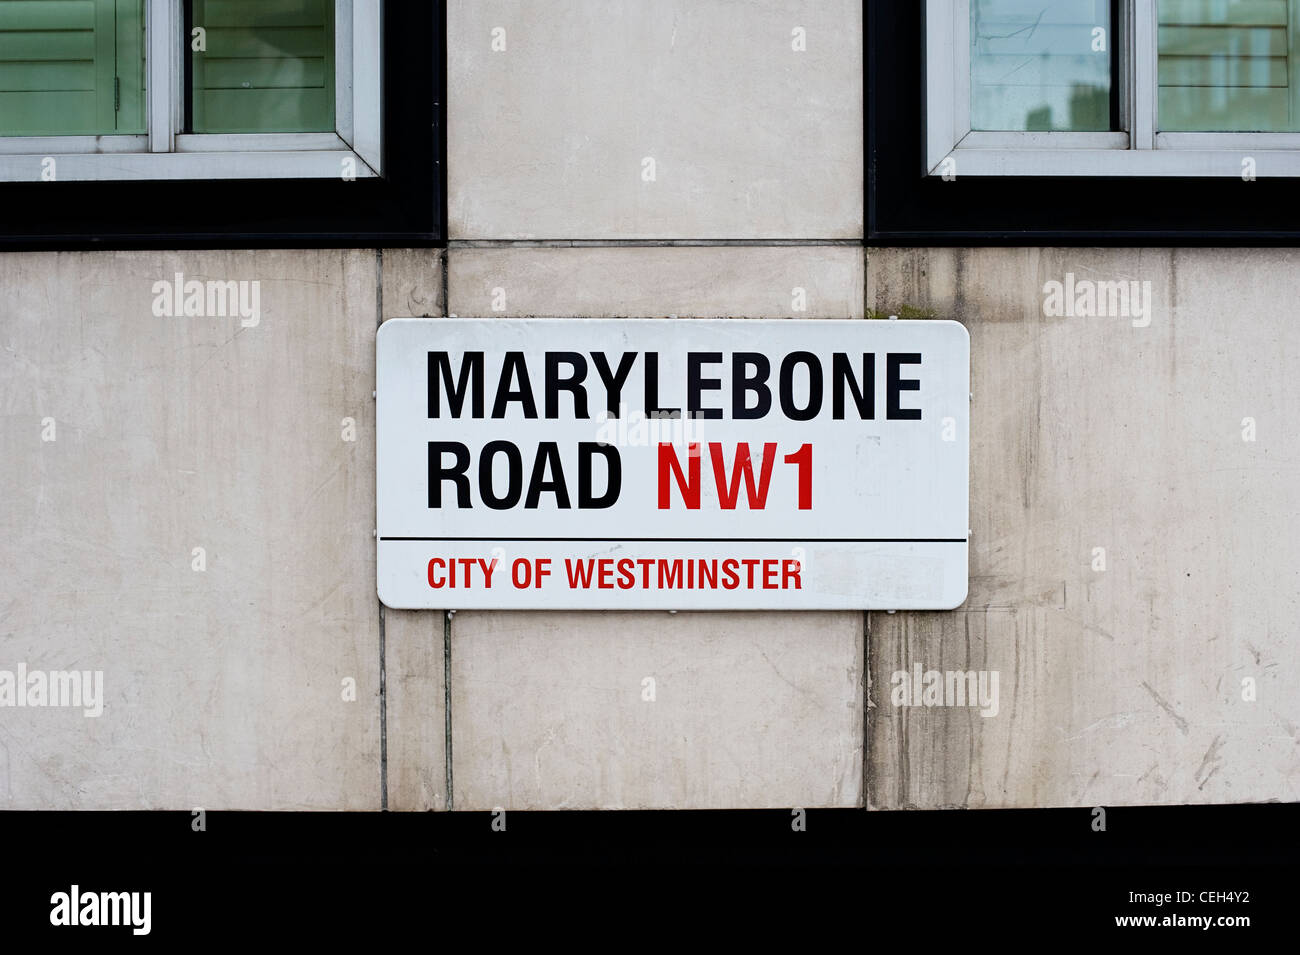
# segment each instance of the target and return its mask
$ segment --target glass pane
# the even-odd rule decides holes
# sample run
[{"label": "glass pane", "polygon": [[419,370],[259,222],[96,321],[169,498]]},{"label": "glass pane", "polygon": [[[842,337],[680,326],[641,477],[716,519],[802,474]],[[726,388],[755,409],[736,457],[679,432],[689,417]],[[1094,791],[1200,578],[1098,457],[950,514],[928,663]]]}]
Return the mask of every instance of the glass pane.
[{"label": "glass pane", "polygon": [[0,136],[144,134],[144,103],[144,0],[0,0]]},{"label": "glass pane", "polygon": [[190,43],[191,78],[190,129],[196,133],[326,132],[334,131],[335,50],[334,0],[192,0],[191,25],[204,33]]},{"label": "glass pane", "polygon": [[1300,131],[1300,83],[1295,75],[1299,0],[1161,0],[1158,4],[1159,92],[1159,128],[1168,131]]},{"label": "glass pane", "polygon": [[971,123],[974,130],[999,131],[1050,130],[1081,131],[1107,131],[1113,129],[1111,13],[1111,0],[970,0]]}]

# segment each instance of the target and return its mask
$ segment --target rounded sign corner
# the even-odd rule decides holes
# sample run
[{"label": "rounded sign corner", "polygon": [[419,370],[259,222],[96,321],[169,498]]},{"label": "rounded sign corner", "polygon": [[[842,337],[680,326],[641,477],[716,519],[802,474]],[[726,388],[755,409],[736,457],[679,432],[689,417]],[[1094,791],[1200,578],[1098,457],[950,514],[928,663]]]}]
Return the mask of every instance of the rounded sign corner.
[{"label": "rounded sign corner", "polygon": [[959,330],[964,343],[969,351],[970,337],[970,333],[968,327],[963,323],[954,319],[940,319],[939,324]]},{"label": "rounded sign corner", "polygon": [[385,330],[393,327],[423,322],[428,320],[419,318],[407,316],[394,317],[384,320],[378,327],[376,333],[377,340],[381,339],[385,334]]},{"label": "rounded sign corner", "polygon": [[960,591],[951,599],[945,600],[938,609],[941,611],[955,611],[961,608],[966,602],[969,596],[969,582],[968,578],[963,578]]},{"label": "rounded sign corner", "polygon": [[406,610],[411,608],[402,605],[390,599],[385,595],[383,586],[380,583],[376,588],[376,595],[381,603],[386,609],[397,610]]}]

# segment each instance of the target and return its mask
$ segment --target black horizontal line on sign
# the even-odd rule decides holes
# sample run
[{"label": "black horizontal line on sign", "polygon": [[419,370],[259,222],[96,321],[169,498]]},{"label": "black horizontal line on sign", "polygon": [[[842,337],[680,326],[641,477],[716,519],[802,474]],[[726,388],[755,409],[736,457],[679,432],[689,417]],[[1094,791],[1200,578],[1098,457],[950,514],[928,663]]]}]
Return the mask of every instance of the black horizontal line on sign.
[{"label": "black horizontal line on sign", "polygon": [[736,543],[740,542],[769,543],[967,543],[967,539],[930,539],[896,538],[887,539],[807,538],[679,538],[575,537],[386,537],[378,538],[383,541],[436,542],[491,542],[496,541],[529,542],[613,542],[617,541],[679,543]]}]

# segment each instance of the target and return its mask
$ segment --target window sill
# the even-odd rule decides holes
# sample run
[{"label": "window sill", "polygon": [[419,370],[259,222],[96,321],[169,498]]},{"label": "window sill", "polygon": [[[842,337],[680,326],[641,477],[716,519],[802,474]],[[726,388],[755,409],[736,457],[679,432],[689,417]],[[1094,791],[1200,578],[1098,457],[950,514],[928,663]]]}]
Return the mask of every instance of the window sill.
[{"label": "window sill", "polygon": [[272,134],[177,136],[175,153],[144,152],[142,138],[130,136],[11,139],[0,144],[0,182],[73,181],[137,181],[376,178],[377,172],[335,133],[317,134]]},{"label": "window sill", "polygon": [[[1300,178],[1300,143],[1295,135],[1250,135],[1250,141],[1231,141],[1242,134],[1157,134],[1154,149],[1128,149],[1126,134],[1099,134],[1121,137],[1111,144],[1046,146],[1035,144],[1032,149],[997,143],[991,134],[971,133],[927,173],[932,177],[1123,177],[1216,178]],[[1043,137],[1052,134],[1012,134]]]}]

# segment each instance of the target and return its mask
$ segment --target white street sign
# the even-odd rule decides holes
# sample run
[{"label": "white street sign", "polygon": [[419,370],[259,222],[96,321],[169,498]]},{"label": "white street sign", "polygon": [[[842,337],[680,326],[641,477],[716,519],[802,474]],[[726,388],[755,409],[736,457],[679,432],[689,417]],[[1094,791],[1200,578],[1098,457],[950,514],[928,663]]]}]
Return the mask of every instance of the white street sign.
[{"label": "white street sign", "polygon": [[969,338],[963,326],[949,321],[394,319],[379,327],[377,345],[377,480],[378,594],[385,605],[402,609],[953,609],[967,594],[969,414]]}]

